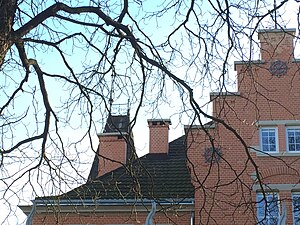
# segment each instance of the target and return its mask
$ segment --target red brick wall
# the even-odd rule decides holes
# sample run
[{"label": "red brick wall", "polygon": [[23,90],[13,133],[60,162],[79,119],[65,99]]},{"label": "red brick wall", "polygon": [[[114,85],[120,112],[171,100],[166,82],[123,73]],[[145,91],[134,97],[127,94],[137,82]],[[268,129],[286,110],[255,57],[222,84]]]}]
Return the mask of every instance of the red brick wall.
[{"label": "red brick wall", "polygon": [[288,59],[293,59],[293,49],[294,51],[293,44],[294,32],[289,30],[287,30],[284,32],[280,31],[270,32],[267,30],[263,30],[257,34],[260,41],[261,49],[260,47],[261,54],[261,58],[267,61],[269,61],[280,58],[281,59],[290,60]]},{"label": "red brick wall", "polygon": [[99,158],[98,172],[99,176],[100,176],[115,169],[119,167],[126,162],[127,143],[123,136],[120,134],[117,134],[113,135],[100,135],[99,138],[99,145],[98,149],[100,156],[104,156]]},{"label": "red brick wall", "polygon": [[[188,155],[193,178],[193,182],[196,189],[195,206],[196,224],[254,224],[256,217],[256,190],[260,190],[258,183],[254,178],[257,171],[261,178],[261,182],[266,185],[275,184],[298,184],[300,180],[300,156],[286,156],[286,136],[285,131],[286,123],[274,124],[278,130],[278,136],[279,152],[284,154],[283,156],[278,154],[274,157],[268,156],[262,156],[251,150],[250,146],[260,146],[258,121],[293,120],[297,123],[300,118],[300,63],[293,60],[292,56],[293,48],[291,35],[277,33],[268,33],[268,40],[272,40],[271,44],[262,43],[262,61],[250,64],[246,63],[237,63],[235,66],[237,73],[239,95],[222,96],[212,95],[213,103],[213,115],[227,124],[229,128],[219,123],[207,133],[199,129],[193,129],[188,134]],[[204,157],[205,149],[211,146],[212,141],[216,147],[221,148],[223,157],[219,163],[206,163]],[[288,66],[288,72],[280,77],[272,75],[269,71],[270,63],[276,60],[286,61]],[[288,224],[292,224],[291,196],[293,189],[289,190],[278,190],[280,200],[286,201],[288,213]],[[260,34],[260,41],[265,40],[263,34]],[[245,147],[242,143],[244,140]]]},{"label": "red brick wall", "polygon": [[[147,215],[146,213],[137,213],[133,211],[125,214],[120,212],[112,213],[101,213],[79,214],[81,215],[63,213],[57,214],[39,214],[34,217],[33,225],[52,225],[56,224],[58,225],[81,224],[94,224],[98,225],[113,224],[132,224],[137,225],[144,224],[146,219]],[[154,224],[161,224],[184,225],[190,225],[191,213],[180,213],[176,214],[169,212],[165,214],[159,213],[154,216]]]}]

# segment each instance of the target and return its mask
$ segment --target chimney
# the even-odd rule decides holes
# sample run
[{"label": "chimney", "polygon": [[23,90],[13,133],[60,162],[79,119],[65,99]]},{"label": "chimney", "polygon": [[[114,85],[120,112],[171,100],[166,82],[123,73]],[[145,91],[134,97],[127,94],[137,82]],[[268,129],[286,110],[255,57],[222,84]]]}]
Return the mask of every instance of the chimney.
[{"label": "chimney", "polygon": [[99,139],[98,156],[99,159],[98,164],[98,175],[97,177],[101,176],[111,171],[116,169],[126,163],[127,159],[126,154],[127,156],[127,144],[126,140],[128,137],[128,133],[123,133],[125,132],[120,133],[114,132],[116,133],[103,133],[98,135]]},{"label": "chimney", "polygon": [[293,41],[293,40],[295,36],[296,29],[264,29],[258,31],[258,39],[260,40],[260,44],[261,58],[264,61],[275,61],[279,59],[288,61],[294,59],[293,50],[294,52]]},{"label": "chimney", "polygon": [[169,119],[151,119],[147,120],[149,127],[149,134],[150,138],[149,143],[149,153],[168,153],[169,147],[169,140],[168,135],[169,129],[169,125],[171,125],[171,120]]},{"label": "chimney", "polygon": [[132,156],[132,149],[134,148],[133,139],[131,135],[129,121],[129,115],[110,115],[107,120],[103,133],[98,134],[99,142],[98,150],[93,163],[89,176],[88,180],[92,180],[96,178],[114,170],[126,163]]}]

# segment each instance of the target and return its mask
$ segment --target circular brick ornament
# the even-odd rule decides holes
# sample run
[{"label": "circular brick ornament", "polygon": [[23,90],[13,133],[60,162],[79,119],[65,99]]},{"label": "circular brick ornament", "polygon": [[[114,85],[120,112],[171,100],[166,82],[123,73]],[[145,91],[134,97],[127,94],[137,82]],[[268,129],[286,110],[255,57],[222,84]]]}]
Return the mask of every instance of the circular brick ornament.
[{"label": "circular brick ornament", "polygon": [[287,62],[285,61],[277,60],[272,62],[271,63],[269,68],[269,72],[273,75],[279,77],[280,77],[286,74],[288,69]]},{"label": "circular brick ornament", "polygon": [[222,150],[220,148],[212,147],[208,147],[210,148],[206,148],[204,154],[204,158],[206,163],[216,163],[220,162],[222,155]]}]

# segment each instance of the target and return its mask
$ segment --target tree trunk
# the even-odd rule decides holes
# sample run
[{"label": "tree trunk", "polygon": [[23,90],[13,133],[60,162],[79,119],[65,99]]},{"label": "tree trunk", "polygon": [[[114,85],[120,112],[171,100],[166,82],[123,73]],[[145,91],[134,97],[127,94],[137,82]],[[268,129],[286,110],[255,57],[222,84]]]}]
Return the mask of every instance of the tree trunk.
[{"label": "tree trunk", "polygon": [[12,36],[14,19],[17,7],[17,0],[7,0],[3,1],[0,1],[0,52],[0,70],[4,62],[5,57],[13,42],[12,40]]}]

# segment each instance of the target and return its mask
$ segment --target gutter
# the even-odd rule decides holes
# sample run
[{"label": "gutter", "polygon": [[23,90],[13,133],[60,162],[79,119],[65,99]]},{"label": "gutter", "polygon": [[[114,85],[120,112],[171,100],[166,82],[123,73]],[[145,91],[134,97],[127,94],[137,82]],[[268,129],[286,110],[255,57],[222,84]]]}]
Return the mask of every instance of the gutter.
[{"label": "gutter", "polygon": [[[30,218],[36,213],[48,213],[52,211],[54,212],[58,210],[63,213],[79,212],[83,212],[87,213],[92,211],[101,213],[102,212],[128,212],[132,211],[132,207],[135,207],[136,211],[144,212],[148,212],[148,208],[151,209],[151,205],[154,200],[148,199],[132,199],[124,200],[120,199],[118,200],[114,199],[84,200],[77,199],[71,200],[47,200],[37,199],[33,201],[33,205],[22,205],[18,206],[24,213],[28,215],[28,218]],[[194,211],[194,198],[188,198],[186,199],[168,199],[160,200],[156,201],[158,208],[163,209],[161,208],[167,207],[167,210],[188,211]],[[31,225],[30,223],[25,225]]]},{"label": "gutter", "polygon": [[[89,199],[81,200],[83,199],[58,200],[44,199],[46,200],[41,199],[37,199],[33,202],[37,205],[68,205],[133,205],[131,204],[139,205],[143,205],[147,204],[151,205],[153,201],[153,199],[101,199],[95,200]],[[172,204],[175,205],[179,204],[181,205],[190,204],[194,204],[194,199],[192,198],[187,198],[183,199],[170,199],[156,200],[157,203],[161,205],[168,205]]]}]

